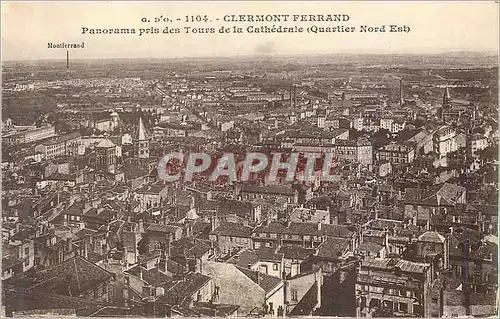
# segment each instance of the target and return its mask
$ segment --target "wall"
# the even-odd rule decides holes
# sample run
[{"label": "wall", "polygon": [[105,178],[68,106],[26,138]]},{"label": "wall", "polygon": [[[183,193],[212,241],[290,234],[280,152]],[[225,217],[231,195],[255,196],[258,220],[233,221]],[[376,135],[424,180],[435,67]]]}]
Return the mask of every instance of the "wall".
[{"label": "wall", "polygon": [[285,311],[284,298],[285,287],[283,283],[281,283],[279,288],[272,292],[266,296],[266,302],[268,309],[268,311],[271,311],[271,303],[273,312],[270,312],[272,316],[277,316],[278,312],[278,308],[281,306],[283,309],[283,311]]},{"label": "wall", "polygon": [[[255,268],[261,272],[269,275],[281,278],[282,277],[283,267],[283,262],[281,261],[260,261],[256,264]],[[275,271],[274,265],[276,265],[277,269]],[[265,270],[267,267],[267,273]]]},{"label": "wall", "polygon": [[[286,301],[288,302],[287,311],[288,312],[292,311],[296,304],[301,300],[311,287],[316,281],[314,273],[306,275],[297,277],[287,281],[286,294]],[[297,300],[292,299],[294,290],[297,292]]]},{"label": "wall", "polygon": [[212,285],[219,287],[219,294],[218,303],[235,304],[240,306],[238,313],[241,316],[245,316],[255,308],[262,309],[265,301],[265,294],[264,290],[249,278],[239,271],[234,265],[214,262],[206,262],[203,266],[203,274],[212,277]]}]

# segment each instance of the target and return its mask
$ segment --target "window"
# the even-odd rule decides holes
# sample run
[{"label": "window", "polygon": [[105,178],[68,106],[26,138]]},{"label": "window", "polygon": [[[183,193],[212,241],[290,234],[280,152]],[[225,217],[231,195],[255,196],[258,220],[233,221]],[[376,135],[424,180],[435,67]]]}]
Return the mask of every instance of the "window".
[{"label": "window", "polygon": [[98,297],[101,297],[103,294],[103,286],[104,285],[100,284],[97,289],[98,293]]},{"label": "window", "polygon": [[408,307],[406,303],[404,303],[400,302],[399,305],[399,307],[400,311],[406,313],[408,309]]},{"label": "window", "polygon": [[273,270],[278,271],[278,265],[279,264],[275,263],[273,265]]},{"label": "window", "polygon": [[25,247],[25,248],[24,252],[25,256],[29,255],[29,247]]},{"label": "window", "polygon": [[298,292],[296,290],[292,290],[291,294],[292,298],[292,301],[298,301]]}]

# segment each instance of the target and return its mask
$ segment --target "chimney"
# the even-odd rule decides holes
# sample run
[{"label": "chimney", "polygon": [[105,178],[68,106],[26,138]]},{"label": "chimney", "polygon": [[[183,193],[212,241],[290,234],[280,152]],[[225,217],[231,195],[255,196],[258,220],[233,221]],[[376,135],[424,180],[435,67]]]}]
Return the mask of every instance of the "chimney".
[{"label": "chimney", "polygon": [[450,230],[450,234],[453,235],[454,233],[454,227],[452,226],[448,229]]},{"label": "chimney", "polygon": [[296,87],[297,86],[293,85],[293,104],[295,107],[296,103]]},{"label": "chimney", "polygon": [[89,241],[86,239],[84,239],[82,243],[83,243],[83,257],[86,259],[88,259]]},{"label": "chimney", "polygon": [[167,248],[167,258],[171,256],[171,240],[172,242],[171,238],[169,238]]},{"label": "chimney", "polygon": [[[158,268],[159,270],[165,273],[167,273],[168,269],[168,265],[167,262],[168,256],[164,245],[162,245],[161,252],[160,263],[159,261]],[[161,265],[161,269],[160,267]]]},{"label": "chimney", "polygon": [[321,231],[322,227],[322,223],[320,222],[318,222],[317,225],[317,230],[320,231]]},{"label": "chimney", "polygon": [[163,287],[156,287],[156,296],[159,297],[164,295],[165,291]]},{"label": "chimney", "polygon": [[138,225],[138,228],[137,232],[142,234],[143,233],[145,232],[144,227],[144,223],[142,219],[140,219],[137,225]]},{"label": "chimney", "polygon": [[389,235],[387,230],[384,234],[384,244],[387,251],[389,250]]},{"label": "chimney", "polygon": [[211,230],[213,231],[218,227],[217,223],[218,225],[217,220],[217,216],[213,216],[210,218],[211,226]]},{"label": "chimney", "polygon": [[67,239],[68,251],[69,252],[71,252],[73,249],[73,240],[71,236]]}]

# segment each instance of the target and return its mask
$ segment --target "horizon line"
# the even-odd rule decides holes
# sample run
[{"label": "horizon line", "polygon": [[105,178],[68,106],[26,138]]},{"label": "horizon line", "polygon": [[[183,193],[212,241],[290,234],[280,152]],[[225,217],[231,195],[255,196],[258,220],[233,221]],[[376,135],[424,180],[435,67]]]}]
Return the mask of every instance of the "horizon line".
[{"label": "horizon line", "polygon": [[[212,60],[228,58],[232,59],[243,58],[291,58],[314,57],[340,56],[345,55],[352,55],[393,56],[433,56],[449,54],[457,54],[457,53],[474,55],[475,54],[493,57],[499,57],[499,51],[487,50],[483,51],[475,50],[455,50],[453,51],[448,51],[419,53],[403,52],[395,53],[373,52],[348,52],[326,53],[317,53],[311,54],[307,53],[301,54],[255,54],[233,55],[209,56],[196,56],[174,57],[99,57],[77,58],[72,59],[72,61],[105,60],[169,60],[192,59],[214,59]],[[2,59],[2,64],[5,62],[27,62],[60,61],[66,61],[66,56],[59,58],[53,58],[17,59]]]}]

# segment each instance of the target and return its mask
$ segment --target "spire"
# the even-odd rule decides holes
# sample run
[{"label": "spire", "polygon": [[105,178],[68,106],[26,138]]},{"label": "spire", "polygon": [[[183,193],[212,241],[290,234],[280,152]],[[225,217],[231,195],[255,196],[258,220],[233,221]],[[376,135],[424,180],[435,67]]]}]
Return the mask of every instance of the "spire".
[{"label": "spire", "polygon": [[443,95],[443,106],[449,106],[449,105],[451,101],[451,96],[450,94],[448,85],[446,85],[445,91]]},{"label": "spire", "polygon": [[445,95],[448,100],[451,99],[451,98],[448,85],[446,85]]},{"label": "spire", "polygon": [[403,99],[403,78],[400,78],[399,91],[399,100],[400,106],[402,106],[404,102]]},{"label": "spire", "polygon": [[138,135],[138,139],[139,141],[146,140],[146,134],[143,122],[141,117],[139,121]]}]

